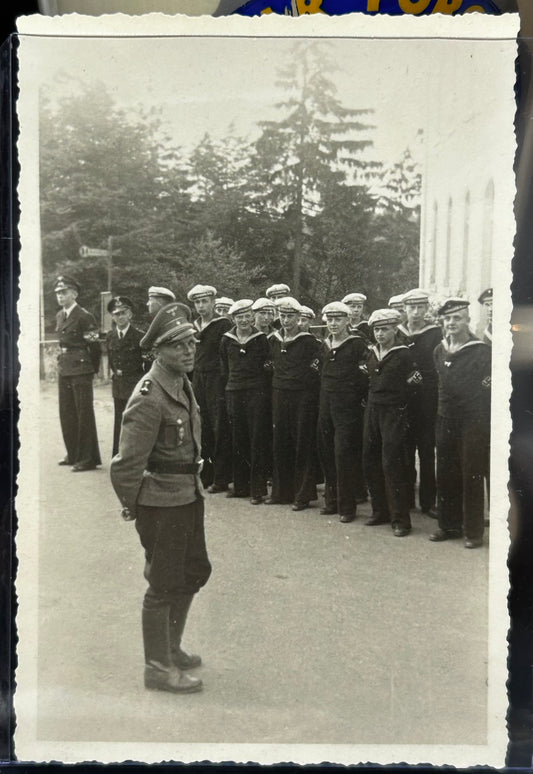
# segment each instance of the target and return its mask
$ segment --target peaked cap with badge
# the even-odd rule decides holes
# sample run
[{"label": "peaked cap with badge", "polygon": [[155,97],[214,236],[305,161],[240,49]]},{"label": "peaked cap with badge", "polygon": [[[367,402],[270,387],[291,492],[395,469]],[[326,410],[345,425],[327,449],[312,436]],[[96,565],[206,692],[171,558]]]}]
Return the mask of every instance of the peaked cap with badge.
[{"label": "peaked cap with badge", "polygon": [[478,302],[481,304],[492,302],[493,298],[493,288],[487,288],[482,292],[478,298]]},{"label": "peaked cap with badge", "polygon": [[68,289],[72,289],[79,293],[81,288],[78,282],[68,275],[62,275],[57,277],[54,284],[53,291],[57,292]]},{"label": "peaked cap with badge", "polygon": [[127,310],[133,311],[134,307],[133,301],[129,297],[125,296],[116,296],[110,300],[107,306],[107,310],[111,314]]},{"label": "peaked cap with badge", "polygon": [[158,346],[162,344],[169,344],[177,342],[196,332],[186,312],[190,312],[187,307],[179,302],[174,302],[163,307],[159,310],[151,323],[149,328],[140,343],[143,349],[150,349]]},{"label": "peaked cap with badge", "polygon": [[437,312],[439,316],[443,316],[451,314],[460,311],[464,309],[468,309],[470,303],[467,299],[460,297],[450,297],[440,306]]}]

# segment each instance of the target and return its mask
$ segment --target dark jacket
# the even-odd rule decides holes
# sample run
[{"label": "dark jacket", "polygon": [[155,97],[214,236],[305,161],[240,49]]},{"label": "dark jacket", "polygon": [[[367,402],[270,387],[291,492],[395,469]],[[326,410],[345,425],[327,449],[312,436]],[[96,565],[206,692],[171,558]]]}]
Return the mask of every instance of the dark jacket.
[{"label": "dark jacket", "polygon": [[399,336],[402,342],[406,344],[410,349],[415,366],[421,374],[423,378],[422,386],[427,387],[437,382],[437,377],[433,355],[435,348],[441,341],[443,336],[441,327],[436,324],[429,324],[416,333],[409,333],[408,329],[403,325],[398,326]]},{"label": "dark jacket", "polygon": [[491,378],[491,347],[481,341],[472,335],[469,341],[453,353],[449,351],[448,341],[444,339],[434,350],[434,360],[439,380],[438,414],[443,417],[482,416],[490,420]]},{"label": "dark jacket", "polygon": [[203,493],[199,475],[192,473],[157,472],[157,467],[168,469],[175,465],[197,462],[200,458],[200,420],[198,408],[188,377],[183,377],[184,401],[178,398],[179,379],[166,369],[156,360],[146,378],[138,383],[134,390],[123,415],[119,452],[112,460],[110,471],[112,484],[119,499],[134,515],[136,505],[170,507],[194,502],[198,493]]},{"label": "dark jacket", "polygon": [[253,328],[251,333],[246,342],[242,343],[237,339],[235,327],[223,335],[220,346],[221,377],[227,391],[250,389],[269,390],[269,376],[267,370],[270,357],[269,345],[266,335]]},{"label": "dark jacket", "polygon": [[94,316],[82,307],[76,304],[65,321],[63,309],[56,314],[56,330],[59,339],[58,366],[58,376],[74,376],[97,373],[99,368],[101,352],[97,325]]},{"label": "dark jacket", "polygon": [[140,341],[143,337],[143,332],[130,325],[124,337],[120,339],[116,328],[111,330],[106,334],[106,344],[109,361],[109,366],[112,373],[112,398],[128,399],[137,383],[144,373],[144,362],[140,347]]},{"label": "dark jacket", "polygon": [[415,368],[411,352],[406,344],[395,344],[382,358],[377,345],[370,347],[370,354],[367,364],[369,382],[368,405],[406,406],[411,395],[412,390],[416,385],[421,383],[421,375]]},{"label": "dark jacket", "polygon": [[368,379],[367,372],[364,367],[368,356],[368,348],[363,337],[350,335],[337,347],[332,347],[330,335],[325,339],[320,350],[321,370],[321,389],[329,392],[346,393],[354,393],[359,399],[365,397],[368,389]]},{"label": "dark jacket", "polygon": [[232,322],[227,318],[217,314],[204,328],[200,329],[200,320],[195,320],[194,325],[196,329],[196,337],[198,341],[198,345],[196,350],[194,370],[197,373],[215,372],[220,370],[220,342],[223,335],[232,328]]},{"label": "dark jacket", "polygon": [[313,390],[318,391],[319,386],[320,344],[312,334],[307,332],[300,332],[292,340],[285,341],[282,332],[275,331],[269,337],[270,353],[273,371],[272,385],[274,389],[289,390]]}]

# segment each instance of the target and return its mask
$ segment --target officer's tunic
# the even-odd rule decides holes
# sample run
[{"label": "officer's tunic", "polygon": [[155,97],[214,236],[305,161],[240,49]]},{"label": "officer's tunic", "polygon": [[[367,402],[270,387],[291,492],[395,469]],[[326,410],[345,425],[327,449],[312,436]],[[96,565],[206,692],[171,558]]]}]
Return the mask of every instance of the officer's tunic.
[{"label": "officer's tunic", "polygon": [[96,322],[92,314],[76,303],[67,317],[63,310],[56,315],[56,331],[59,339],[58,366],[58,382],[60,422],[69,464],[83,467],[93,467],[101,463],[93,404],[93,376],[98,372],[100,359],[100,347]]},{"label": "officer's tunic", "polygon": [[201,328],[201,318],[195,321],[197,344],[193,377],[193,389],[200,408],[202,423],[202,452],[204,459],[204,468],[202,472],[202,481],[205,487],[214,484],[222,489],[226,488],[231,479],[231,442],[229,422],[225,402],[224,386],[220,374],[220,342],[222,337],[232,326],[228,319],[217,314],[207,325]]},{"label": "officer's tunic", "polygon": [[203,489],[198,471],[201,435],[199,412],[188,377],[177,377],[156,360],[147,376],[136,385],[123,416],[119,452],[111,462],[111,481],[119,499],[136,517],[136,525],[146,556],[145,576],[150,586],[148,594],[169,601],[181,594],[194,594],[207,582],[211,569],[205,545]]},{"label": "officer's tunic", "polygon": [[253,328],[251,334],[244,343],[239,342],[235,327],[223,335],[220,346],[221,374],[225,387],[227,404],[232,436],[233,481],[235,496],[259,498],[266,494],[266,484],[268,461],[268,439],[271,433],[270,392],[269,376],[266,369],[269,358],[269,348],[267,336]]},{"label": "officer's tunic", "polygon": [[325,504],[327,508],[346,516],[355,516],[357,499],[363,494],[364,484],[362,469],[362,442],[363,408],[368,386],[367,372],[362,369],[368,355],[367,346],[361,336],[349,336],[340,345],[333,347],[331,336],[325,339],[320,353],[321,365],[321,377],[318,428],[318,452],[325,479]]},{"label": "officer's tunic", "polygon": [[135,386],[144,373],[144,361],[140,347],[140,341],[144,334],[130,324],[123,336],[121,337],[116,327],[107,333],[106,343],[109,365],[112,376],[112,395],[114,403],[114,411],[113,456],[117,453],[119,440],[122,416],[128,400]]},{"label": "officer's tunic", "polygon": [[368,363],[369,385],[368,402],[365,414],[364,441],[364,469],[371,496],[373,516],[385,521],[392,521],[392,527],[411,528],[409,509],[410,490],[408,446],[409,442],[408,405],[411,387],[409,382],[418,378],[409,348],[403,344],[396,344],[382,357],[378,346],[372,346]]},{"label": "officer's tunic", "polygon": [[438,396],[438,380],[433,359],[433,351],[442,339],[442,328],[435,324],[428,324],[418,332],[410,333],[407,326],[401,325],[397,328],[403,336],[403,342],[409,346],[415,366],[422,376],[422,382],[414,388],[408,405],[409,423],[409,453],[412,488],[411,498],[414,502],[414,488],[416,479],[415,454],[418,450],[420,466],[419,501],[421,510],[426,512],[434,508],[436,500],[435,451],[435,430]]},{"label": "officer's tunic", "polygon": [[474,540],[482,537],[484,529],[484,476],[489,466],[490,432],[490,404],[491,348],[473,336],[456,351],[450,352],[446,338],[435,348],[434,359],[439,380],[438,414],[436,435],[437,455],[438,520],[442,530],[463,530],[465,538]]},{"label": "officer's tunic", "polygon": [[316,488],[318,463],[316,444],[319,386],[319,360],[320,344],[311,333],[300,332],[292,339],[286,341],[283,332],[273,332],[269,338],[272,365],[273,445],[273,477],[272,500],[281,503],[295,503],[306,504],[317,498]]}]

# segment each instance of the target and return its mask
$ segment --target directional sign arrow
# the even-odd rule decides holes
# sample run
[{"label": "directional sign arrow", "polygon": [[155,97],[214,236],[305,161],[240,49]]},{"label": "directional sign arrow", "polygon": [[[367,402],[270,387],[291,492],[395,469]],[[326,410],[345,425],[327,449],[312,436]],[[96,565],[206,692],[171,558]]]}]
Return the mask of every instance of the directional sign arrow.
[{"label": "directional sign arrow", "polygon": [[[93,257],[109,257],[109,251],[104,249],[90,248],[84,245],[79,248],[79,253],[80,257],[84,258]],[[112,251],[112,255],[117,255],[121,254],[121,248]]]}]

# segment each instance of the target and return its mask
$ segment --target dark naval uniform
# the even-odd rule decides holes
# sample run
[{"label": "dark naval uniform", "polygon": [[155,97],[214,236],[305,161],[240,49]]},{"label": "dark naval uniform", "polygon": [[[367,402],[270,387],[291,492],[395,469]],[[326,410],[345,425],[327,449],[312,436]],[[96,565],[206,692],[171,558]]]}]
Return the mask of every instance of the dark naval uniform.
[{"label": "dark naval uniform", "polygon": [[484,529],[484,477],[489,467],[490,431],[490,408],[491,348],[473,336],[455,352],[449,352],[448,342],[444,340],[435,348],[434,359],[439,381],[438,415],[436,436],[437,446],[438,517],[440,530],[460,533],[462,528],[466,540],[481,540]]},{"label": "dark naval uniform", "polygon": [[433,351],[442,339],[442,328],[435,324],[428,324],[419,331],[411,334],[405,325],[400,325],[398,329],[403,338],[403,343],[408,344],[416,368],[422,376],[422,382],[415,386],[408,404],[409,426],[409,454],[411,477],[411,496],[414,500],[414,488],[416,479],[415,458],[416,451],[418,451],[420,467],[419,501],[421,512],[429,513],[435,506],[436,498],[435,451],[435,426],[437,413],[438,391],[438,380],[433,359]]},{"label": "dark naval uniform", "polygon": [[410,492],[408,447],[409,437],[408,407],[412,385],[420,381],[420,375],[416,372],[409,348],[404,344],[396,344],[382,358],[378,346],[372,346],[368,363],[369,385],[368,402],[365,415],[364,444],[364,468],[371,496],[373,516],[369,523],[381,523],[392,522],[393,529],[409,530],[411,526],[409,507]]},{"label": "dark naval uniform", "polygon": [[225,389],[232,436],[233,478],[235,496],[258,499],[266,495],[266,485],[268,461],[268,440],[271,430],[269,375],[266,369],[270,354],[268,341],[265,335],[254,328],[245,343],[241,343],[237,337],[235,327],[223,335],[220,347],[221,373]]},{"label": "dark naval uniform", "polygon": [[114,406],[113,456],[118,452],[118,448],[122,417],[128,400],[135,386],[144,373],[144,361],[140,346],[140,342],[144,333],[130,325],[123,335],[116,327],[107,333],[106,342],[109,364],[112,376],[112,394]]},{"label": "dark naval uniform", "polygon": [[348,521],[356,517],[356,502],[365,486],[362,468],[362,437],[364,402],[367,394],[368,380],[366,371],[362,370],[368,354],[367,346],[362,336],[348,336],[339,346],[333,347],[329,335],[323,343],[320,355],[321,363],[321,377],[318,428],[318,452],[325,479],[325,511],[332,513],[337,512]]},{"label": "dark naval uniform", "polygon": [[273,434],[273,481],[271,501],[278,503],[294,503],[295,507],[307,505],[311,501],[317,499],[316,487],[318,468],[316,444],[319,386],[319,360],[320,344],[312,334],[302,331],[286,342],[282,332],[273,332],[269,338],[273,374],[272,378]]},{"label": "dark naval uniform", "polygon": [[198,342],[193,377],[193,389],[200,408],[202,423],[202,452],[204,459],[204,468],[202,472],[202,481],[205,487],[213,484],[217,489],[225,490],[231,480],[231,443],[229,423],[225,401],[224,385],[220,375],[220,343],[222,336],[232,327],[231,320],[217,314],[205,327],[200,327],[201,319],[195,320],[196,335]]},{"label": "dark naval uniform", "polygon": [[92,314],[76,303],[68,315],[62,310],[56,314],[56,330],[59,339],[58,368],[59,410],[61,427],[67,454],[68,463],[81,469],[89,469],[101,464],[93,402],[93,376],[98,372],[100,360],[100,347],[96,322]]}]

